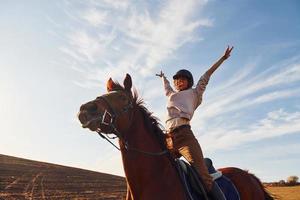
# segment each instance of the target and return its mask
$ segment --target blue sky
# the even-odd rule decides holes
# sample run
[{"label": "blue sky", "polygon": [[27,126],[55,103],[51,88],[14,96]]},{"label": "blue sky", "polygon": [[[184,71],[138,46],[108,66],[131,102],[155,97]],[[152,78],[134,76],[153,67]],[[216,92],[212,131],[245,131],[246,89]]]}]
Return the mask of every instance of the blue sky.
[{"label": "blue sky", "polygon": [[300,176],[299,166],[300,128],[300,25],[300,1],[260,0],[222,1],[216,0],[132,1],[128,0],[76,1],[23,1],[9,0],[1,2],[0,15],[0,108],[1,114],[0,153],[15,156],[88,169],[113,174],[124,175],[119,152],[97,135],[81,127],[76,117],[80,105],[105,92],[105,84],[109,77],[122,82],[127,72],[132,75],[134,85],[146,103],[146,107],[164,122],[166,116],[165,99],[161,80],[154,75],[162,69],[170,80],[177,69],[186,68],[192,72],[196,80],[222,55],[227,45],[234,45],[232,55],[213,75],[205,92],[203,102],[196,112],[192,121],[192,127],[203,149],[205,155],[213,159],[216,167],[234,166],[249,170],[265,181],[278,181],[292,175]]}]

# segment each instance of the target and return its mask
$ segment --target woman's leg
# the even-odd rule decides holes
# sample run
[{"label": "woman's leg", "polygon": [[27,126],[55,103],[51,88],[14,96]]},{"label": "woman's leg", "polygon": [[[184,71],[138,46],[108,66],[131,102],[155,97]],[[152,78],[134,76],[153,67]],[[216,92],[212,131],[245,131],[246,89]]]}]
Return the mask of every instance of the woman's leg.
[{"label": "woman's leg", "polygon": [[194,167],[199,175],[202,179],[207,189],[209,192],[212,188],[213,181],[211,176],[209,174],[206,166],[203,159],[203,154],[200,146],[198,142],[190,128],[187,127],[179,130],[175,133],[173,133],[174,135],[174,148],[177,149],[180,154]]}]

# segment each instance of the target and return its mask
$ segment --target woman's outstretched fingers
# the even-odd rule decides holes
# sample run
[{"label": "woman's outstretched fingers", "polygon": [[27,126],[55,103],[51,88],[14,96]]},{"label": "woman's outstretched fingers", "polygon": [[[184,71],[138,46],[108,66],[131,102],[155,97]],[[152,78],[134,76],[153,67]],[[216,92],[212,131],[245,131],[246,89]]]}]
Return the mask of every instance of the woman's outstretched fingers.
[{"label": "woman's outstretched fingers", "polygon": [[228,44],[228,46],[225,52],[224,57],[226,60],[229,56],[230,58],[230,54],[234,47],[232,46],[231,48]]},{"label": "woman's outstretched fingers", "polygon": [[156,76],[163,77],[164,75],[165,74],[161,71],[160,70],[160,74],[156,74]]}]

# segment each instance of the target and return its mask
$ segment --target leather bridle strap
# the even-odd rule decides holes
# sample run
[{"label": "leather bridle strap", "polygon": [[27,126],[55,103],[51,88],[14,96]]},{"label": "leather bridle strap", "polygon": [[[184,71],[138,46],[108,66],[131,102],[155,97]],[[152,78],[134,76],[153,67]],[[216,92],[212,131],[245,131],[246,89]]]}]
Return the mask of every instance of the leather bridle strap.
[{"label": "leather bridle strap", "polygon": [[[110,111],[105,110],[103,114],[102,119],[100,123],[110,127],[111,130],[110,131],[116,135],[116,137],[110,138],[106,135],[104,135],[100,128],[95,131],[99,134],[99,136],[106,140],[111,144],[117,149],[120,151],[120,148],[118,147],[112,142],[109,140],[112,139],[119,138],[120,140],[125,141],[122,134],[121,133],[117,128],[115,125],[115,121],[118,116],[129,111],[131,107],[132,109],[133,107],[131,100],[130,103],[123,108],[121,112],[117,112],[109,101],[106,96],[100,96],[99,99],[101,99],[108,105],[109,109],[112,113],[108,112]],[[106,122],[106,116],[109,116],[110,120],[109,122]],[[125,148],[126,146],[126,142],[124,142],[125,144]]]},{"label": "leather bridle strap", "polygon": [[[115,119],[120,115],[127,112],[131,109],[133,108],[132,102],[131,102],[127,105],[119,112],[116,111],[113,107],[109,101],[106,96],[99,96],[101,97],[97,97],[105,101],[109,108],[113,113],[111,113],[108,111],[106,109],[102,117],[101,123],[105,125],[110,127],[113,134],[114,133],[124,144],[125,149],[128,150],[134,151],[140,153],[151,156],[160,156],[168,153],[169,152],[167,149],[159,152],[151,152],[140,150],[136,148],[132,147],[130,147],[127,140],[125,140],[125,139],[121,133],[117,128],[114,123],[115,123]],[[104,135],[102,133],[101,129],[98,129],[96,132],[103,138],[113,145],[113,146],[119,150],[121,149],[119,148],[114,144]],[[110,122],[106,122],[105,123],[106,115],[109,115],[110,119],[111,118]],[[131,127],[130,125],[128,129]]]},{"label": "leather bridle strap", "polygon": [[101,137],[107,141],[117,149],[120,151],[120,148],[116,146],[113,142],[111,142],[109,138],[108,139],[105,135],[104,136],[100,130],[96,130],[96,131],[99,135]]},{"label": "leather bridle strap", "polygon": [[[99,98],[105,101],[105,102],[108,106],[110,111],[111,109],[112,113],[111,113],[107,110],[105,110],[100,123],[105,125],[111,128],[111,130],[110,131],[115,134],[118,138],[123,139],[123,136],[120,131],[119,132],[117,128],[115,125],[115,121],[118,116],[124,113],[127,113],[133,106],[131,100],[130,103],[124,107],[121,111],[116,111],[109,101],[106,96],[101,96],[97,98]],[[109,116],[110,120],[109,122],[106,122],[106,116]],[[101,131],[100,129],[99,131]]]}]

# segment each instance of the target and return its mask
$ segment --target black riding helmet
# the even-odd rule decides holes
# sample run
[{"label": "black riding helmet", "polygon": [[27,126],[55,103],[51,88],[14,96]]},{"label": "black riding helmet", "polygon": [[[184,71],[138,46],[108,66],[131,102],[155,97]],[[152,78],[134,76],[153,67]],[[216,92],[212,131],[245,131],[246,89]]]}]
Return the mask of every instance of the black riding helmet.
[{"label": "black riding helmet", "polygon": [[173,77],[173,79],[178,79],[179,77],[183,77],[187,78],[188,82],[188,88],[191,88],[193,86],[194,82],[193,77],[190,71],[189,71],[185,69],[182,69],[178,71]]}]

